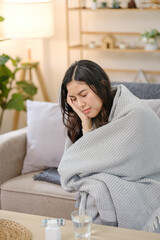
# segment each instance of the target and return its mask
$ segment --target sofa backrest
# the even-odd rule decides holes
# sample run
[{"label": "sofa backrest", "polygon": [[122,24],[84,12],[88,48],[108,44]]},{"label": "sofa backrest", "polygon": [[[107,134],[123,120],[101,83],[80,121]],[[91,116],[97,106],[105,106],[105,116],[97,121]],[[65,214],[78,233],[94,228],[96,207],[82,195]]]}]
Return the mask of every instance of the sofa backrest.
[{"label": "sofa backrest", "polygon": [[121,84],[125,85],[134,95],[141,99],[160,99],[160,84],[143,83],[127,82],[112,82],[112,85],[116,85]]}]

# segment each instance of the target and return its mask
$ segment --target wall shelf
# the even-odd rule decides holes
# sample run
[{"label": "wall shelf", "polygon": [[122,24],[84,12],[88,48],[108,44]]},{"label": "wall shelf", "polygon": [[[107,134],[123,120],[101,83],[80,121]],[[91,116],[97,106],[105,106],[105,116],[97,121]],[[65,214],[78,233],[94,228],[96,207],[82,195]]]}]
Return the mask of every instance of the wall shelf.
[{"label": "wall shelf", "polygon": [[[103,69],[107,72],[111,72],[126,73],[137,73],[138,71],[134,69],[115,69],[105,68]],[[160,71],[147,70],[143,70],[144,73],[147,74],[159,75],[160,73]]]},{"label": "wall shelf", "polygon": [[[140,20],[142,15],[137,13],[146,13],[147,22],[145,23],[146,29],[154,14],[159,19],[160,8],[139,8],[135,9],[123,8],[119,9],[105,8],[99,8],[94,10],[90,8],[82,8],[82,1],[78,0],[71,4],[78,4],[76,5],[70,5],[70,0],[66,0],[66,13],[67,35],[68,66],[72,63],[71,58],[74,59],[74,54],[79,54],[75,60],[80,59],[85,59],[88,53],[88,57],[92,51],[98,60],[99,53],[105,58],[105,54],[109,53],[113,60],[116,57],[117,62],[117,56],[121,59],[120,54],[122,54],[122,61],[130,59],[132,62],[133,58],[137,60],[137,62],[142,61],[147,61],[150,57],[154,59],[153,62],[160,61],[160,48],[156,50],[148,51],[144,49],[142,44],[139,44],[138,39],[141,33],[139,26],[134,28],[134,16],[137,14]],[[128,17],[131,12],[134,12],[132,19],[128,18],[128,22],[132,20],[131,28],[126,28],[122,26],[118,28],[113,28],[113,32],[111,30],[112,28],[107,28],[108,25],[106,25],[106,29],[97,24],[103,24],[103,18],[105,27],[105,20],[109,21],[108,16],[112,18],[112,22],[116,15],[117,23],[120,17],[120,24],[123,24],[126,22],[122,23],[122,16],[128,12]],[[101,41],[100,36],[110,35],[115,36],[116,40],[116,44],[114,48],[109,48],[105,49],[101,47]],[[135,73],[139,71],[139,65],[142,69],[141,64],[137,65],[137,70],[129,67],[125,65],[122,65],[122,69],[117,68],[109,69],[105,70],[113,72],[118,72]],[[123,39],[129,42],[128,47],[124,49],[118,48],[117,42],[119,41],[123,42]],[[160,75],[160,71],[159,70],[145,70],[144,73],[151,74]],[[92,21],[94,20],[94,16],[96,16],[96,24],[88,24],[90,16]],[[92,41],[96,42],[96,47],[92,48],[88,47],[90,42]],[[74,41],[72,37],[78,36],[78,41]],[[104,12],[101,17],[99,20],[98,16],[101,16],[101,12]],[[152,65],[150,65],[148,69],[152,69]],[[86,14],[91,11],[91,16],[90,14]],[[148,14],[151,11],[152,15]],[[120,53],[116,55],[114,53]],[[85,25],[86,18],[87,20]],[[99,22],[101,19],[101,23]],[[100,53],[104,52],[104,54]],[[141,30],[144,31],[145,29]],[[96,13],[96,15],[93,14]],[[120,13],[120,15],[117,14]],[[120,30],[123,29],[123,31]]]},{"label": "wall shelf", "polygon": [[69,10],[67,11],[76,11],[74,10],[78,11],[76,10],[81,11],[95,11],[93,12],[102,11],[108,11],[115,12],[119,11],[117,12],[128,11],[133,11],[131,12],[136,11],[140,11],[138,12],[143,11],[147,11],[145,12],[152,11],[160,11],[160,8],[131,8],[133,9],[129,8],[122,8],[118,9],[108,8],[99,8],[95,9],[89,8],[79,8],[81,7],[69,8],[70,7],[66,8]]},{"label": "wall shelf", "polygon": [[98,31],[100,32],[96,31],[82,31],[81,34],[92,35],[104,35],[108,34],[117,35],[125,35],[136,36],[141,35],[137,32],[107,32],[103,31],[105,32],[100,31],[102,32]]},{"label": "wall shelf", "polygon": [[77,46],[69,46],[69,49],[72,50],[82,50],[97,51],[95,50],[110,52],[124,52],[139,53],[137,52],[142,53],[160,53],[160,49],[157,50],[147,51],[145,49],[141,48],[130,48],[122,49],[118,48],[108,49],[102,49],[101,46],[97,46],[94,48],[90,48],[87,46],[75,45]]}]

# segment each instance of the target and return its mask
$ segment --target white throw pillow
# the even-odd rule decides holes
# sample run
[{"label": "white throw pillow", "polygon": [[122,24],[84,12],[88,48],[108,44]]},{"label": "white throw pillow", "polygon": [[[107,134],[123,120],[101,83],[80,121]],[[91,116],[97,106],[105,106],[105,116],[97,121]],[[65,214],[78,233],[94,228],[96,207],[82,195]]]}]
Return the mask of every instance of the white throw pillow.
[{"label": "white throw pillow", "polygon": [[26,173],[34,171],[38,171],[50,167],[58,167],[59,164],[64,151],[65,139],[66,138],[65,133],[65,128],[62,121],[62,115],[59,104],[55,103],[46,102],[42,102],[27,100],[27,122],[28,126],[27,131],[27,152],[25,157],[23,166],[22,173]]}]

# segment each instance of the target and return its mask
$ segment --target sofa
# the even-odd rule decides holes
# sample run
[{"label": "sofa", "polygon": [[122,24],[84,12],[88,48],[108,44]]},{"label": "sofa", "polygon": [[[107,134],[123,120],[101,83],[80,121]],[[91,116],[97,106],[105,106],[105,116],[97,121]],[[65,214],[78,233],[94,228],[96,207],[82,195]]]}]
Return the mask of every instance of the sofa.
[{"label": "sofa", "polygon": [[[38,174],[47,167],[40,164],[39,169],[35,165],[33,169],[27,168],[26,173],[24,170],[24,158],[26,162],[26,157],[29,153],[29,147],[28,138],[33,136],[31,135],[29,127],[32,123],[28,119],[28,127],[0,135],[0,208],[4,210],[20,212],[51,217],[58,217],[68,219],[70,219],[70,213],[75,210],[76,194],[67,192],[61,188],[61,185],[53,182],[38,180],[39,181],[34,180],[34,176]],[[122,83],[136,96],[143,99],[151,99],[156,100],[156,104],[149,105],[160,115],[160,84],[134,83],[126,83]],[[60,133],[56,131],[55,149],[50,149],[56,151],[56,155],[59,155],[59,145],[58,141],[62,143]],[[39,153],[38,160],[38,164],[40,163],[40,159],[43,154],[43,150],[40,149],[37,154]],[[38,133],[40,129],[36,126],[40,123],[39,118],[35,125]],[[55,163],[55,170],[58,166],[58,162]],[[44,144],[47,141],[42,133],[44,140]],[[116,83],[112,83],[111,85],[120,84],[120,82]],[[64,152],[64,145],[62,144],[62,149]],[[53,139],[53,133],[50,138]],[[40,136],[38,136],[38,141],[40,140]],[[59,159],[60,160],[62,154],[60,154]],[[44,153],[43,160],[46,156]],[[37,117],[37,112],[34,111]],[[30,143],[33,144],[34,140]],[[40,111],[38,110],[38,115]],[[48,144],[46,144],[47,148]]]}]

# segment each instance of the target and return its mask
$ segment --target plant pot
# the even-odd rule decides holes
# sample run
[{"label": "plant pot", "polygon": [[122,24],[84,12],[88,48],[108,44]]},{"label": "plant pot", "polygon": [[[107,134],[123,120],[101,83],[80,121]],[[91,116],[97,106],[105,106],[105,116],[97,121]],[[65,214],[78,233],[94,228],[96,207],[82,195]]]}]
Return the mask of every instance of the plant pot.
[{"label": "plant pot", "polygon": [[94,10],[97,9],[97,2],[93,1],[92,2],[91,8]]},{"label": "plant pot", "polygon": [[146,43],[145,48],[146,52],[147,51],[157,50],[158,48],[158,46],[156,42],[154,43]]}]

